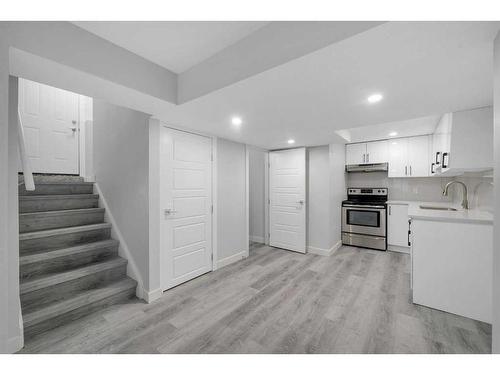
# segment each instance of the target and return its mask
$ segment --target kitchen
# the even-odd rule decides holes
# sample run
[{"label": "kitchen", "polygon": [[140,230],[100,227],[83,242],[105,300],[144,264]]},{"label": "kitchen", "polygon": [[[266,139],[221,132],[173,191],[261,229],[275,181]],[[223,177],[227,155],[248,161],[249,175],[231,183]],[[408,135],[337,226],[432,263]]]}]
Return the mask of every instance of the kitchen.
[{"label": "kitchen", "polygon": [[[342,238],[343,244],[406,253],[411,256],[411,269],[410,286],[414,303],[489,323],[492,319],[493,188],[493,112],[490,106],[398,123],[386,124],[370,131],[366,128],[345,130],[340,134],[349,134],[357,143],[346,143],[347,200],[343,202]],[[399,137],[406,132],[413,132],[413,136]],[[367,135],[372,136],[364,142],[360,138]]]}]

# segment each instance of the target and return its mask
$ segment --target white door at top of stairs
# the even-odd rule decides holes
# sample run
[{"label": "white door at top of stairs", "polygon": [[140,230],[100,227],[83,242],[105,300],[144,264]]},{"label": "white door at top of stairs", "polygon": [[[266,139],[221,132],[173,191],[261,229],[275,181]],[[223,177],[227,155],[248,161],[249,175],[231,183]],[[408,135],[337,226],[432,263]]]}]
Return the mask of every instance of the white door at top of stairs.
[{"label": "white door at top of stairs", "polygon": [[19,79],[19,111],[25,135],[27,152],[33,172],[38,173],[69,174],[79,174],[78,160],[79,146],[79,95],[75,93],[24,79]]}]

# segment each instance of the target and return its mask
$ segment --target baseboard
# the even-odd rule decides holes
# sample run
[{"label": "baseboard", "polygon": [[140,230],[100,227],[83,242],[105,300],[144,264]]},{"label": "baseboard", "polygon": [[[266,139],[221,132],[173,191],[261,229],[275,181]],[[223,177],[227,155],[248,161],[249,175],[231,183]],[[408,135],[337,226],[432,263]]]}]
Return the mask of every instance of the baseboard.
[{"label": "baseboard", "polygon": [[241,251],[241,252],[217,261],[217,269],[219,269],[223,267],[243,259],[246,258],[246,251]]},{"label": "baseboard", "polygon": [[10,354],[15,353],[22,349],[24,345],[24,340],[23,336],[17,336],[15,337],[9,338],[7,342],[6,353]]},{"label": "baseboard", "polygon": [[142,299],[148,303],[150,303],[158,299],[162,296],[163,292],[161,288],[151,291],[147,291],[141,288],[139,291],[139,286],[137,289],[136,295],[137,293],[138,298]]},{"label": "baseboard", "polygon": [[337,243],[333,245],[330,249],[326,249],[310,246],[307,247],[307,252],[312,254],[324,256],[330,256],[334,253],[342,246],[342,242],[338,241]]},{"label": "baseboard", "polygon": [[265,241],[264,242],[264,237],[259,236],[255,236],[251,235],[249,237],[250,241],[260,243],[264,243]]},{"label": "baseboard", "polygon": [[398,252],[401,253],[410,254],[410,248],[405,246],[388,245],[387,248],[388,251]]},{"label": "baseboard", "polygon": [[95,193],[99,195],[99,202],[101,207],[105,208],[105,221],[110,223],[112,225],[111,232],[111,237],[117,239],[119,242],[119,255],[127,260],[127,276],[137,281],[136,296],[147,301],[144,295],[144,284],[137,266],[132,256],[129,248],[117,224],[102,192],[97,182],[94,184]]}]

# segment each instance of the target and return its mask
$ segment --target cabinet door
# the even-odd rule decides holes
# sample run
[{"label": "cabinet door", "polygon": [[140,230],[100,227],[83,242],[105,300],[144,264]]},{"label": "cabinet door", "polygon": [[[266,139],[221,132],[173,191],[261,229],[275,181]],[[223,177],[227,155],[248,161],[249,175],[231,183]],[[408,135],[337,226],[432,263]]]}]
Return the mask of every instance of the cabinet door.
[{"label": "cabinet door", "polygon": [[366,144],[367,160],[368,163],[384,163],[388,162],[388,146],[387,141],[378,141],[376,142],[369,142]]},{"label": "cabinet door", "polygon": [[408,177],[428,177],[430,174],[429,149],[429,136],[420,136],[408,138]]},{"label": "cabinet door", "polygon": [[362,164],[366,163],[365,159],[366,153],[366,143],[359,143],[355,144],[347,144],[346,147],[346,165],[358,164]]},{"label": "cabinet door", "polygon": [[388,204],[388,227],[387,231],[388,237],[388,244],[390,245],[408,247],[408,206],[404,205]]},{"label": "cabinet door", "polygon": [[402,138],[398,139],[394,139],[389,141],[389,166],[388,177],[408,177],[408,169],[407,165],[408,157],[408,142],[407,138]]}]

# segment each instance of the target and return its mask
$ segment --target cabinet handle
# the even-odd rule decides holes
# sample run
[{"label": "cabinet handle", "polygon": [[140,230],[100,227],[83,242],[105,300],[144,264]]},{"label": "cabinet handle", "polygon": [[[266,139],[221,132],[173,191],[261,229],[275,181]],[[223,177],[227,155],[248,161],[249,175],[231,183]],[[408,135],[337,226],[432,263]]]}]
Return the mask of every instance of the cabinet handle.
[{"label": "cabinet handle", "polygon": [[409,167],[405,166],[405,173],[406,177],[408,174],[407,171],[408,173],[408,168]]},{"label": "cabinet handle", "polygon": [[391,215],[391,210],[392,206],[389,206],[388,214]]},{"label": "cabinet handle", "polygon": [[449,164],[449,154],[448,152],[444,152],[442,158],[443,156],[443,163],[442,168],[448,168]]},{"label": "cabinet handle", "polygon": [[431,165],[431,174],[434,174],[435,172],[435,165],[437,164],[433,163]]},{"label": "cabinet handle", "polygon": [[369,163],[369,152],[367,155],[367,163]]},{"label": "cabinet handle", "polygon": [[412,166],[410,166],[409,170],[410,168],[410,177],[412,174]]},{"label": "cabinet handle", "polygon": [[408,230],[408,246],[411,246],[410,238],[411,232],[411,219],[407,222],[409,223]]},{"label": "cabinet handle", "polygon": [[435,164],[438,165],[440,164],[440,156],[441,152],[436,152],[436,155]]},{"label": "cabinet handle", "polygon": [[367,154],[363,154],[363,163],[365,163],[366,155]]}]

